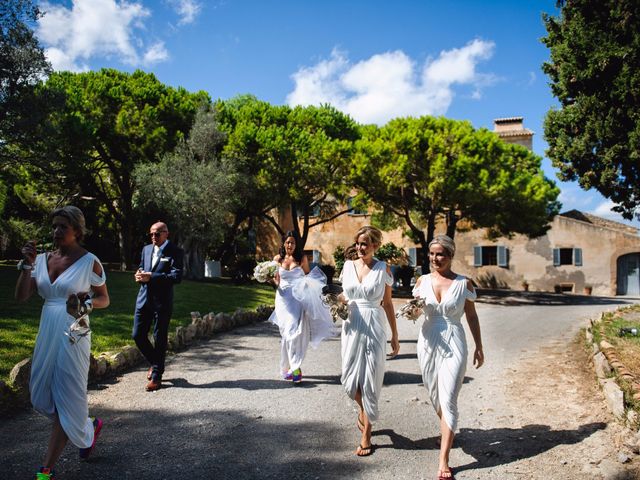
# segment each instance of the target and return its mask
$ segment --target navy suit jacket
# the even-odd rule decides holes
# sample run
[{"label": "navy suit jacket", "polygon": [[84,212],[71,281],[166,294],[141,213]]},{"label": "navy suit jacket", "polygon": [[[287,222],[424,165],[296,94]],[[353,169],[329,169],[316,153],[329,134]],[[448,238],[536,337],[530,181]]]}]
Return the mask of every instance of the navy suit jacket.
[{"label": "navy suit jacket", "polygon": [[151,277],[149,282],[140,284],[140,288],[136,302],[136,308],[140,309],[147,304],[156,311],[166,311],[171,312],[173,304],[173,285],[178,283],[182,280],[184,251],[176,245],[169,241],[162,251],[161,258],[152,269],[153,247],[152,243],[143,247],[140,264],[139,268],[146,272],[151,272]]}]

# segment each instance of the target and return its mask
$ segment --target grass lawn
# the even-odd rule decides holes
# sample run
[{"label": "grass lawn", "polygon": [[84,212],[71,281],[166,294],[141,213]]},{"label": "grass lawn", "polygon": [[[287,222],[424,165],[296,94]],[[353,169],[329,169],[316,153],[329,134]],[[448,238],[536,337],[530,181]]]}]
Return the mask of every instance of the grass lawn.
[{"label": "grass lawn", "polygon": [[[37,334],[41,309],[43,301],[37,294],[26,303],[20,304],[13,299],[15,284],[18,274],[14,267],[0,265],[0,289],[3,307],[0,311],[0,380],[7,380],[9,372],[17,362],[31,355]],[[270,286],[258,284],[236,286],[230,283],[205,283],[189,281],[184,281],[175,287],[174,309],[170,332],[175,331],[176,326],[190,324],[190,311],[198,311],[204,314],[210,312],[233,312],[238,308],[253,309],[262,304],[273,304],[274,291]],[[112,303],[107,309],[97,310],[91,315],[92,341],[92,350],[95,354],[105,351],[114,350],[127,344],[134,344],[131,335],[134,309],[138,286],[133,280],[133,272],[107,272],[107,285]]]}]

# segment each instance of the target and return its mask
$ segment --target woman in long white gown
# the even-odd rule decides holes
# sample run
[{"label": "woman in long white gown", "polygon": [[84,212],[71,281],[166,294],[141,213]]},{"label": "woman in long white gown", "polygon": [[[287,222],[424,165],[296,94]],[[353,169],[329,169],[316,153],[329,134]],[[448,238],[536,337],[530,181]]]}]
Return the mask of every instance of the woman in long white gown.
[{"label": "woman in long white gown", "polygon": [[452,239],[445,235],[438,235],[429,243],[429,256],[432,272],[419,278],[414,289],[414,296],[424,299],[425,305],[424,309],[425,317],[418,339],[417,352],[424,383],[429,393],[431,402],[440,419],[441,431],[441,441],[438,472],[438,479],[453,479],[449,463],[449,455],[457,425],[458,417],[457,399],[465,374],[467,359],[467,349],[465,333],[461,320],[462,314],[466,316],[475,344],[473,362],[477,369],[483,364],[484,360],[479,322],[474,303],[476,296],[472,283],[462,275],[458,275],[451,270],[452,259],[455,252],[455,245]]},{"label": "woman in long white gown", "polygon": [[381,243],[382,236],[380,231],[374,227],[364,226],[355,235],[357,259],[345,261],[342,271],[343,300],[349,304],[349,317],[343,324],[342,335],[342,371],[341,382],[350,398],[354,399],[359,406],[358,427],[361,433],[361,439],[355,453],[359,456],[367,456],[374,452],[371,441],[372,421],[378,418],[378,402],[383,384],[387,335],[385,325],[385,315],[391,329],[391,356],[397,355],[399,348],[399,342],[391,295],[392,276],[385,262],[375,259],[374,254]]},{"label": "woman in long white gown", "polygon": [[30,242],[22,248],[23,259],[18,266],[21,272],[16,285],[15,297],[19,301],[25,301],[37,291],[44,300],[40,321],[40,325],[32,360],[30,384],[31,400],[35,410],[53,419],[53,427],[43,464],[36,476],[40,479],[53,478],[53,468],[68,439],[80,449],[80,458],[87,458],[94,446],[98,434],[102,426],[102,421],[88,417],[87,386],[91,340],[88,315],[81,319],[83,328],[74,331],[75,321],[80,315],[89,313],[92,308],[103,308],[108,306],[109,300],[103,268],[99,260],[80,245],[86,231],[84,216],[77,207],[67,206],[54,211],[52,216],[53,241],[56,248],[53,252],[37,254],[35,242]]},{"label": "woman in long white gown", "polygon": [[310,344],[315,348],[323,339],[334,336],[334,326],[328,307],[322,304],[321,297],[322,288],[326,283],[326,275],[317,267],[310,271],[308,260],[298,248],[295,232],[285,232],[280,252],[273,260],[280,264],[274,281],[278,287],[276,293],[275,308],[269,320],[280,328],[281,340],[280,371],[284,379],[298,383],[302,381],[301,365]]}]

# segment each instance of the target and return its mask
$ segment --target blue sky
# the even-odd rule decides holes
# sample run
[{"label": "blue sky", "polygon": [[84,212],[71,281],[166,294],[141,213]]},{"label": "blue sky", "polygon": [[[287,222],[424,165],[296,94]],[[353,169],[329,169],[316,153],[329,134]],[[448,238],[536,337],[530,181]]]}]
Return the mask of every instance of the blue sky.
[{"label": "blue sky", "polygon": [[[384,2],[374,0],[270,1],[212,0],[79,0],[39,2],[45,14],[36,31],[55,69],[80,71],[110,67],[128,71],[138,68],[153,72],[162,82],[194,91],[205,90],[215,99],[249,93],[274,104],[304,104],[331,103],[362,123],[383,123],[397,116],[432,114],[470,121],[474,126],[492,128],[493,118],[524,116],[524,126],[534,131],[534,152],[544,157],[543,120],[547,109],[556,104],[541,68],[549,53],[540,40],[545,34],[541,13],[557,14],[554,0],[501,1],[497,0],[444,2],[427,0]],[[595,191],[583,192],[576,184],[559,182],[549,161],[545,158],[542,165],[548,177],[555,178],[562,191],[563,210],[575,208],[620,221],[624,221],[610,210],[611,204]]]}]

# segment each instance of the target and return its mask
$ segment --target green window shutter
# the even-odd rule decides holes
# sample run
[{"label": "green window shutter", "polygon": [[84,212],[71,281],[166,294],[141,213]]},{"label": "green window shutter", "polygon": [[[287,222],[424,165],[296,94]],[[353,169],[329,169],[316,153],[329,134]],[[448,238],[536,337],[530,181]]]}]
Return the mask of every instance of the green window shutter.
[{"label": "green window shutter", "polygon": [[573,251],[573,255],[574,265],[577,266],[582,266],[583,262],[582,261],[582,249],[580,248],[574,248]]},{"label": "green window shutter", "polygon": [[497,260],[498,266],[503,267],[508,267],[508,255],[507,248],[504,246],[497,246]]},{"label": "green window shutter", "polygon": [[482,247],[480,246],[475,246],[473,247],[474,251],[474,267],[477,267],[482,266]]},{"label": "green window shutter", "polygon": [[560,264],[560,249],[558,248],[554,248],[553,251],[553,265],[555,266],[559,266]]}]

